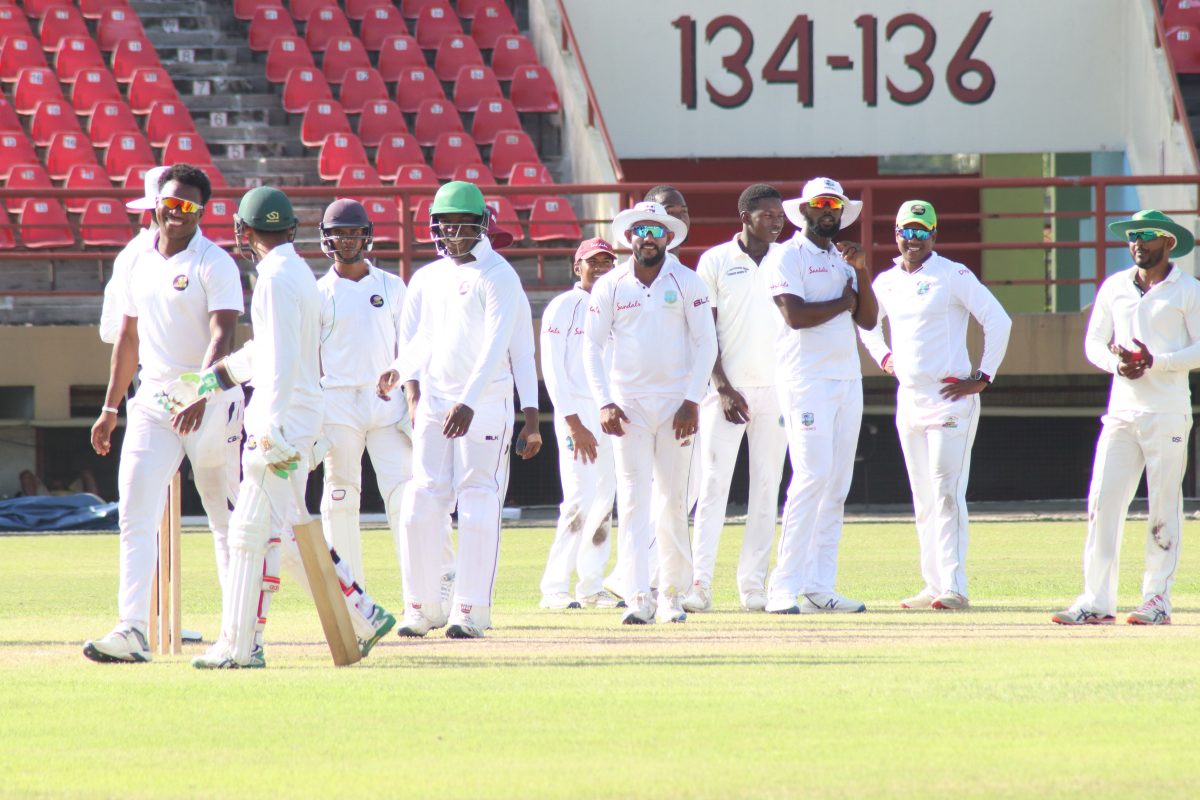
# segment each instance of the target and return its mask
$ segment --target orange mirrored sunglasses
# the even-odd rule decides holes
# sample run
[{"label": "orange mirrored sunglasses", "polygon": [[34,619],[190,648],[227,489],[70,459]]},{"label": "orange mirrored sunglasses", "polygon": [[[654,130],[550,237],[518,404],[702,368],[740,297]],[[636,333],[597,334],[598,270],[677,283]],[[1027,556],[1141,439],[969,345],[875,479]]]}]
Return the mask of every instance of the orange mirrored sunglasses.
[{"label": "orange mirrored sunglasses", "polygon": [[204,207],[192,201],[182,199],[170,196],[163,196],[159,198],[159,203],[165,208],[172,210],[178,210],[184,214],[193,214],[198,212]]}]

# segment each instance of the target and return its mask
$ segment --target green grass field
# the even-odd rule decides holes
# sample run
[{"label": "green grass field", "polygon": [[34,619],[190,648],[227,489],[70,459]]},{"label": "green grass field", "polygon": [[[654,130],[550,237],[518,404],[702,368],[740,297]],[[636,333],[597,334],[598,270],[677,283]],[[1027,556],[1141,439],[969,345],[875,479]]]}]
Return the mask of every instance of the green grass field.
[{"label": "green grass field", "polygon": [[[360,666],[332,668],[310,600],[286,585],[272,606],[265,671],[205,673],[187,666],[201,645],[145,665],[96,665],[81,656],[81,641],[105,634],[116,621],[116,536],[0,537],[0,797],[167,797],[666,798],[1196,797],[1200,783],[1195,754],[1200,715],[1200,560],[1186,551],[1174,595],[1175,623],[1172,627],[1062,629],[1048,620],[1079,591],[1083,523],[978,523],[973,527],[971,612],[900,612],[896,600],[918,589],[915,533],[905,524],[851,524],[842,543],[840,589],[868,602],[868,614],[838,617],[775,617],[738,611],[732,575],[740,528],[726,529],[714,611],[677,626],[622,627],[615,611],[539,611],[537,585],[552,530],[516,529],[505,531],[493,631],[482,641],[386,639]],[[184,623],[211,636],[217,631],[220,604],[208,535],[184,536]],[[370,531],[364,545],[370,589],[389,608],[401,607],[395,554],[386,532]],[[1122,609],[1133,606],[1139,595],[1143,523],[1130,523],[1121,572]],[[1200,535],[1200,524],[1189,523],[1185,536]]]}]

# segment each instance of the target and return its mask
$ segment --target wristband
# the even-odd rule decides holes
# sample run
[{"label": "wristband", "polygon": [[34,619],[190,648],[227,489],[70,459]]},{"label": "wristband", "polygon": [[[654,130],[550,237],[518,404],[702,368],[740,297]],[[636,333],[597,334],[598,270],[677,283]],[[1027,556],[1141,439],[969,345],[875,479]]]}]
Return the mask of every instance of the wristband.
[{"label": "wristband", "polygon": [[101,410],[105,413],[110,413],[115,415],[119,413],[119,409],[115,407],[104,405]]},{"label": "wristband", "polygon": [[990,385],[992,381],[992,377],[988,375],[980,370],[977,370],[973,376],[973,380],[982,381]]}]

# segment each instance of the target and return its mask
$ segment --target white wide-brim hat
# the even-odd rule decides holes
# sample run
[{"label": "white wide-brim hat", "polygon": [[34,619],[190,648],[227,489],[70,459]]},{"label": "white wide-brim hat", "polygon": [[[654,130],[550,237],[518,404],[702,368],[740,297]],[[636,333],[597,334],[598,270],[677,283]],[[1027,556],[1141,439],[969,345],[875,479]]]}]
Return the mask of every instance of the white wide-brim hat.
[{"label": "white wide-brim hat", "polygon": [[131,211],[153,210],[157,206],[159,178],[170,168],[166,166],[157,166],[147,171],[144,177],[144,196],[126,203],[126,208]]},{"label": "white wide-brim hat", "polygon": [[838,196],[844,203],[840,226],[843,230],[857,221],[863,205],[862,201],[852,201],[845,194],[840,183],[829,178],[819,177],[809,181],[804,185],[801,197],[782,201],[782,205],[786,215],[790,222],[799,229],[803,230],[806,224],[806,219],[801,208],[814,198],[820,196]]},{"label": "white wide-brim hat", "polygon": [[627,230],[639,222],[652,222],[662,225],[675,235],[666,247],[670,251],[680,246],[686,238],[689,229],[682,221],[668,214],[661,204],[648,201],[636,203],[633,208],[622,211],[615,216],[613,223],[614,241],[626,248],[632,249],[632,244],[627,237]]}]

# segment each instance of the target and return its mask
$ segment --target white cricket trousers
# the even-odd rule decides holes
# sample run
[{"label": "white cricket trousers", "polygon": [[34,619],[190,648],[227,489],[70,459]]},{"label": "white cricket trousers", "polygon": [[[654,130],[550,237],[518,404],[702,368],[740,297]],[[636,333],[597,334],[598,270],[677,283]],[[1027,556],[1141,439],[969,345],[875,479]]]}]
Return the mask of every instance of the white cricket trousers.
[{"label": "white cricket trousers", "polygon": [[925,592],[936,595],[951,591],[968,596],[966,568],[969,526],[966,499],[972,448],[980,416],[979,395],[970,395],[951,402],[940,396],[940,384],[930,387],[902,387],[898,390],[896,425],[909,477],[920,551],[920,566]]},{"label": "white cricket trousers", "polygon": [[778,391],[784,413],[792,475],[785,503],[777,564],[770,577],[768,601],[771,607],[791,605],[800,593],[833,592],[836,582],[838,549],[843,526],[844,506],[851,482],[863,407],[861,379],[846,380],[817,380],[780,384]]},{"label": "white cricket trousers", "polygon": [[330,445],[324,460],[324,487],[321,506],[323,527],[326,540],[349,565],[356,581],[363,585],[365,579],[360,534],[361,468],[364,449],[369,453],[392,533],[398,560],[401,550],[400,508],[404,489],[412,475],[412,443],[396,426],[407,410],[407,404],[400,392],[392,401],[384,401],[375,395],[374,387],[337,387],[324,390],[325,418],[323,433]]},{"label": "white cricket trousers", "polygon": [[158,555],[157,535],[170,483],[186,454],[191,462],[195,485],[201,498],[213,534],[219,581],[224,585],[228,563],[228,535],[230,515],[238,490],[244,396],[240,386],[209,398],[200,429],[182,437],[171,428],[171,415],[152,398],[162,386],[144,382],[127,406],[127,418],[118,471],[120,545],[119,614],[121,621],[145,628],[149,620],[151,587]]},{"label": "white cricket trousers", "polygon": [[1170,593],[1180,559],[1182,524],[1182,485],[1187,463],[1187,447],[1192,420],[1189,414],[1120,412],[1104,415],[1096,450],[1088,501],[1089,521],[1084,553],[1084,591],[1075,602],[1075,606],[1102,614],[1116,614],[1120,547],[1126,513],[1145,469],[1148,489],[1148,517],[1145,544],[1146,565],[1142,586],[1143,600],[1161,594],[1170,610]]},{"label": "white cricket trousers", "polygon": [[564,417],[556,414],[554,420],[558,448],[560,477],[563,496],[557,528],[540,586],[543,595],[569,592],[572,573],[579,575],[574,595],[581,600],[602,590],[603,573],[611,551],[611,523],[616,490],[616,479],[612,438],[600,431],[598,408],[592,398],[576,398],[575,403],[579,420],[597,438],[597,459],[591,464],[575,458],[573,446],[567,443],[571,431]]},{"label": "white cricket trousers", "polygon": [[423,609],[429,618],[440,618],[442,576],[449,533],[447,520],[457,501],[459,535],[453,607],[491,606],[499,552],[502,502],[507,480],[513,421],[512,396],[484,395],[479,401],[467,434],[451,440],[442,434],[444,420],[456,402],[423,393],[418,405],[414,427],[413,476],[405,492],[402,507],[403,544],[401,560],[406,605]]},{"label": "white cricket trousers", "polygon": [[630,421],[623,423],[625,435],[612,438],[616,471],[617,495],[620,518],[618,544],[619,554],[629,553],[628,570],[619,577],[629,590],[628,597],[651,590],[650,546],[656,540],[658,556],[658,587],[661,592],[686,592],[692,581],[691,549],[688,534],[686,501],[693,439],[677,440],[671,423],[684,398],[673,396],[651,396],[617,402]]},{"label": "white cricket trousers", "polygon": [[718,393],[710,393],[701,405],[699,436],[700,463],[699,494],[695,515],[692,547],[694,580],[708,585],[712,583],[719,543],[725,522],[729,491],[738,453],[743,437],[749,439],[749,479],[748,510],[742,547],[737,570],[737,585],[743,598],[750,592],[764,590],[778,512],[778,497],[787,445],[787,439],[777,391],[774,386],[762,387],[735,387],[747,401],[750,419],[746,424],[731,423],[725,418]]}]

